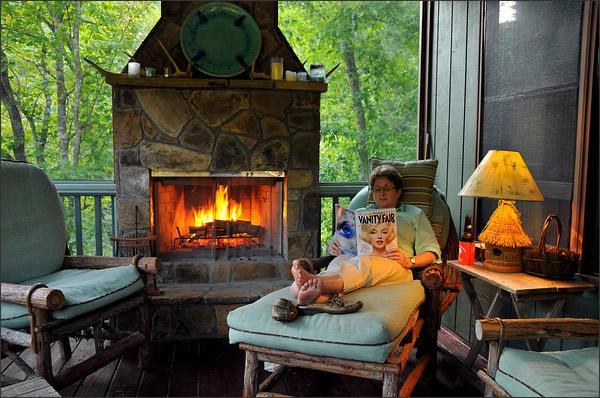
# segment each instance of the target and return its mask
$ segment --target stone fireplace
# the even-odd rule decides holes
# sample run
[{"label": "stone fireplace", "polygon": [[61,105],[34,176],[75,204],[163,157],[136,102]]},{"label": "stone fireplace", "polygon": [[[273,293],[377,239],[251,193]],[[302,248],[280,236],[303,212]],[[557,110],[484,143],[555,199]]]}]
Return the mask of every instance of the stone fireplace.
[{"label": "stone fireplace", "polygon": [[[288,278],[291,258],[316,256],[318,249],[320,203],[318,191],[320,124],[320,94],[328,89],[324,83],[251,80],[247,73],[228,79],[215,79],[195,71],[191,78],[130,78],[122,74],[105,77],[113,89],[113,135],[119,236],[158,234],[158,255],[161,259],[161,284],[208,284],[284,280]],[[205,2],[162,2],[162,17],[133,56],[144,66],[153,66],[159,71],[170,65],[156,39],[160,39],[182,70],[187,64],[179,45],[179,28],[188,13]],[[269,73],[269,61],[272,56],[283,56],[286,70],[305,70],[277,26],[277,2],[234,2],[251,14],[260,26],[263,45],[255,66],[257,71]]]}]

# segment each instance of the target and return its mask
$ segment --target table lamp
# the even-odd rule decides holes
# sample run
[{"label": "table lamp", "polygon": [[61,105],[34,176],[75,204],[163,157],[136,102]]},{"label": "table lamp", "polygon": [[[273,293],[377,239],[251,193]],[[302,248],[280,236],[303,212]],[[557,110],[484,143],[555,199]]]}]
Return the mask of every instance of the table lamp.
[{"label": "table lamp", "polygon": [[499,199],[497,208],[491,216],[482,232],[478,235],[478,239],[486,244],[483,267],[490,270],[500,272],[521,272],[521,248],[531,246],[531,238],[524,232],[519,212],[515,205],[515,200],[534,201],[543,201],[544,198],[519,152],[499,150],[490,150],[479,164],[458,194],[459,196],[482,197]]}]

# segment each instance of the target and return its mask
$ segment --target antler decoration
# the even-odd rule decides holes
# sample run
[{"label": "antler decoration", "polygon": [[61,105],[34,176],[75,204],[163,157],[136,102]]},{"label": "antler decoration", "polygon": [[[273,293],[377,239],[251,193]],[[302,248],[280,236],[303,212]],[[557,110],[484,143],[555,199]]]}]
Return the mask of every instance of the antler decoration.
[{"label": "antler decoration", "polygon": [[189,64],[188,66],[188,71],[186,72],[182,71],[175,62],[174,60],[169,53],[160,39],[156,39],[162,49],[173,66],[175,70],[175,73],[171,76],[176,77],[187,77],[191,76],[191,69]]}]

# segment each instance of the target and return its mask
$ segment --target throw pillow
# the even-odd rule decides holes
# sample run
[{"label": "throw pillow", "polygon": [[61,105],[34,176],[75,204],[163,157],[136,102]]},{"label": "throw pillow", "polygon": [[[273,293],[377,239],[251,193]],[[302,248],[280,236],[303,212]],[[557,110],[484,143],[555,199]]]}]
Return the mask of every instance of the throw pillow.
[{"label": "throw pillow", "polygon": [[[421,160],[411,161],[385,160],[374,157],[370,159],[371,170],[380,165],[391,165],[397,169],[403,178],[402,194],[399,200],[405,203],[414,205],[422,209],[429,219],[431,216],[431,211],[433,196],[432,192],[438,164],[438,160]],[[372,201],[372,192],[369,192],[369,201]]]}]

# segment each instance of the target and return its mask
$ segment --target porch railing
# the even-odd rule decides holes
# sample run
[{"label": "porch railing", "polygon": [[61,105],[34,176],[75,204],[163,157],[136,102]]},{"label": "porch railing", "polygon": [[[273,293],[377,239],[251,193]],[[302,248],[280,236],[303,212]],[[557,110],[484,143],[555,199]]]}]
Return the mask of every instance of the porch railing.
[{"label": "porch railing", "polygon": [[[81,255],[92,250],[84,250],[84,233],[94,234],[95,255],[102,255],[106,248],[109,235],[118,235],[117,228],[116,187],[112,181],[54,181],[59,194],[63,200],[63,204],[68,231],[74,234],[74,243],[76,254]],[[319,183],[319,193],[321,201],[321,234],[327,238],[334,233],[335,205],[339,203],[345,204],[368,183],[364,182],[334,182],[334,183]],[[94,228],[84,228],[84,219],[93,219]],[[115,256],[115,250],[113,246],[111,251]]]},{"label": "porch railing", "polygon": [[[115,202],[116,190],[115,184],[111,181],[54,181],[56,187],[59,194],[63,200],[63,205],[67,226],[67,230],[74,233],[76,254],[80,255],[84,254],[84,232],[82,204],[89,199],[93,199],[93,208],[87,209],[85,213],[94,219],[94,227],[93,232],[95,236],[95,255],[103,255],[105,243],[108,241],[108,235],[114,235],[117,230],[116,200]],[[108,221],[103,216],[107,211],[110,216]],[[110,229],[106,235],[102,235],[105,229]],[[115,250],[113,246],[112,252],[115,256]],[[103,201],[108,203],[103,205]],[[108,212],[106,208],[108,204]]]}]

